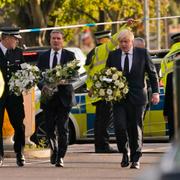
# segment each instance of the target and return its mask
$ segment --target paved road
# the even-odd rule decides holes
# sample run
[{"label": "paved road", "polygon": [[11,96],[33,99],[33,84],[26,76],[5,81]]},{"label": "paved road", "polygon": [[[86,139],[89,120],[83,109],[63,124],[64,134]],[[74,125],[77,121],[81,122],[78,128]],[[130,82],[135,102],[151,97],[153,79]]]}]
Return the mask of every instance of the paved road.
[{"label": "paved road", "polygon": [[144,144],[144,150],[143,156],[141,160],[141,170],[134,170],[127,168],[120,168],[120,162],[122,157],[119,153],[113,154],[97,154],[93,153],[93,144],[86,144],[76,145],[70,146],[67,154],[65,160],[65,168],[57,168],[51,165],[48,158],[35,158],[29,155],[26,161],[26,166],[22,168],[17,168],[14,158],[6,158],[4,161],[4,166],[0,168],[0,180],[91,180],[89,179],[98,180],[104,179],[111,180],[115,179],[122,180],[128,180],[133,179],[146,169],[153,166],[157,165],[164,152],[168,151],[170,144],[154,144]]}]

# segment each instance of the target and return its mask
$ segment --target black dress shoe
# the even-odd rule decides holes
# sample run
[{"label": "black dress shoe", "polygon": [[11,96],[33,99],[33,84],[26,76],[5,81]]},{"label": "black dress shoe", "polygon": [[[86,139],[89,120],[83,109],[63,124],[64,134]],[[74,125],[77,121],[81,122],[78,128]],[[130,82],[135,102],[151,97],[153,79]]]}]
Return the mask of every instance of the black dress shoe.
[{"label": "black dress shoe", "polygon": [[123,154],[123,157],[121,163],[121,167],[128,167],[129,165],[129,158],[127,154]]},{"label": "black dress shoe", "polygon": [[56,152],[54,151],[51,152],[50,161],[52,165],[53,163],[53,166],[56,162]]},{"label": "black dress shoe", "polygon": [[58,158],[60,159],[56,160],[55,166],[58,167],[64,167],[64,165],[63,158]]},{"label": "black dress shoe", "polygon": [[16,158],[16,162],[19,167],[20,167],[24,166],[25,162],[25,158],[23,154],[21,153],[17,153]]},{"label": "black dress shoe", "polygon": [[3,166],[3,158],[4,157],[0,156],[0,167]]},{"label": "black dress shoe", "polygon": [[118,153],[118,150],[111,148],[113,147],[110,147],[106,148],[97,148],[95,149],[95,153]]},{"label": "black dress shoe", "polygon": [[131,167],[129,168],[136,169],[140,169],[140,162],[132,162]]}]

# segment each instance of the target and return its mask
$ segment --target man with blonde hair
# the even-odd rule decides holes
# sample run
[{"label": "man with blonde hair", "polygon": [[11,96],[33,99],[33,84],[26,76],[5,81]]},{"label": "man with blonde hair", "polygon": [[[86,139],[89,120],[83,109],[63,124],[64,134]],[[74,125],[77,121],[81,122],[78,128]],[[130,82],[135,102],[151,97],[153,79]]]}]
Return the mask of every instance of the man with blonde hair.
[{"label": "man with blonde hair", "polygon": [[143,132],[142,134],[143,115],[144,109],[147,102],[147,89],[144,83],[145,76],[145,72],[147,73],[149,78],[152,89],[152,103],[157,104],[159,101],[159,96],[158,77],[156,72],[155,67],[147,50],[141,48],[133,47],[134,36],[132,32],[126,29],[121,32],[119,36],[119,49],[110,52],[106,65],[108,67],[116,67],[120,71],[122,71],[128,82],[129,91],[126,98],[120,102],[113,103],[114,125],[118,148],[120,153],[123,153],[123,159],[122,157],[121,167],[125,167],[129,166],[129,161],[128,152],[130,148],[130,154],[131,168],[139,169],[140,167],[139,159],[142,155],[142,140]]}]

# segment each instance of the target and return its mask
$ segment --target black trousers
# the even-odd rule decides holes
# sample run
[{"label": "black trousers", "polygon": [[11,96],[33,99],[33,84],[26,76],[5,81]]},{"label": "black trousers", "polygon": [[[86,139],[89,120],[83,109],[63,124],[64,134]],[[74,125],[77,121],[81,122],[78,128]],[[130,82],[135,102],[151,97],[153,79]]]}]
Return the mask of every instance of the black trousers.
[{"label": "black trousers", "polygon": [[145,109],[145,105],[139,105],[139,106],[131,104],[130,102],[125,102],[121,103],[117,103],[113,105],[114,124],[115,130],[115,134],[116,136],[118,149],[120,153],[122,153],[127,154],[129,149],[130,149],[130,155],[131,161],[136,162],[138,161],[142,154],[143,136],[143,129],[142,131],[143,125],[143,114]]},{"label": "black trousers", "polygon": [[175,135],[174,126],[174,116],[173,111],[172,111],[168,113],[168,122],[169,136],[169,140],[174,140],[174,133]]},{"label": "black trousers", "polygon": [[95,148],[103,150],[104,149],[109,148],[109,135],[107,129],[110,124],[112,120],[112,106],[111,104],[106,102],[107,101],[99,101],[95,103],[96,107],[96,116],[94,126],[94,130],[95,144]]},{"label": "black trousers", "polygon": [[51,101],[50,99],[46,106],[43,110],[44,110],[45,119],[46,123],[47,136],[49,140],[51,150],[55,153],[57,154],[57,158],[63,158],[65,155],[67,150],[68,144],[68,132],[69,132],[68,128],[69,116],[70,108],[64,107],[62,103],[60,102],[58,98],[53,98]]},{"label": "black trousers", "polygon": [[23,151],[25,144],[25,127],[23,123],[23,122],[25,115],[24,111],[23,98],[22,96],[18,96],[12,95],[4,94],[0,101],[0,156],[4,156],[3,141],[3,135],[2,130],[4,115],[5,108],[7,110],[10,122],[14,130],[14,149],[15,153],[20,153]]}]

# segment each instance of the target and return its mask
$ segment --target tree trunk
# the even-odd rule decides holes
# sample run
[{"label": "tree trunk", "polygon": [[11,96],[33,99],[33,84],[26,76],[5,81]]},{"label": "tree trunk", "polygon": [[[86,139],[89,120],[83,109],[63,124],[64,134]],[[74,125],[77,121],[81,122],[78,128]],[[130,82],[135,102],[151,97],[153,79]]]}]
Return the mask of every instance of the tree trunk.
[{"label": "tree trunk", "polygon": [[[119,16],[119,11],[107,11],[107,13],[109,17],[111,20],[112,21],[117,21]],[[118,25],[116,24],[112,24],[112,34],[115,34],[116,33],[118,29]]]},{"label": "tree trunk", "polygon": [[[29,2],[30,4],[31,11],[32,13],[33,27],[37,27],[35,28],[42,27],[46,27],[46,25],[45,21],[41,7],[41,0],[32,0]],[[41,33],[37,33],[37,37],[36,40],[41,47],[43,44],[44,38],[43,40],[44,35],[44,32],[39,32]]]},{"label": "tree trunk", "polygon": [[[105,14],[104,10],[99,9],[99,22],[105,22]],[[97,31],[103,31],[105,28],[105,26],[103,25],[99,26],[97,26]]]}]

